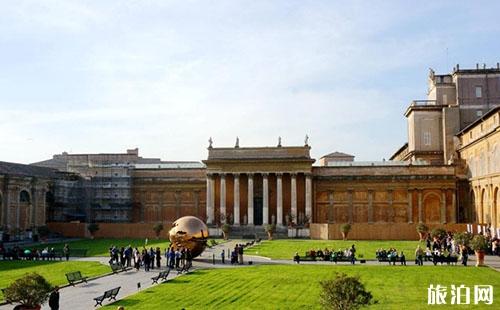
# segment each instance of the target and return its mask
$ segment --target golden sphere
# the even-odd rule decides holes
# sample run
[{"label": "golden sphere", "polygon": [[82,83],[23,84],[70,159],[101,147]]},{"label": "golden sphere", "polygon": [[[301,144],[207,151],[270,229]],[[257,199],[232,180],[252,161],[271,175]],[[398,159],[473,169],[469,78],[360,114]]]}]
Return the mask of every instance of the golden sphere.
[{"label": "golden sphere", "polygon": [[169,232],[169,238],[174,249],[179,249],[186,248],[191,250],[192,257],[196,257],[200,255],[206,247],[209,234],[207,225],[203,221],[196,217],[192,216],[185,216],[178,219],[172,223],[172,227]]}]

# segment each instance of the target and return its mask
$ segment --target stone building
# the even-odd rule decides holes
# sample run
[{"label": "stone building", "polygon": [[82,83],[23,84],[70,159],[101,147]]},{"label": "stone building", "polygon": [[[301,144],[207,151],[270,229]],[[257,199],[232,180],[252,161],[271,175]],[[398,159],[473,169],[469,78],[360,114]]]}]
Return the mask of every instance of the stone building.
[{"label": "stone building", "polygon": [[[235,147],[215,147],[210,143],[207,158],[201,162],[173,162],[139,157],[138,149],[116,154],[56,154],[53,159],[34,164],[57,169],[63,173],[55,179],[55,202],[50,211],[52,221],[66,221],[73,219],[89,222],[110,222],[120,226],[105,226],[103,236],[123,236],[123,231],[132,231],[150,232],[149,224],[160,222],[169,223],[184,215],[193,215],[204,219],[212,228],[227,222],[237,231],[246,227],[263,230],[265,224],[272,223],[283,229],[288,226],[311,227],[311,236],[336,239],[341,223],[352,223],[356,238],[409,239],[415,238],[415,224],[422,222],[433,226],[444,225],[449,229],[463,229],[458,223],[491,223],[494,228],[500,226],[497,208],[498,194],[498,174],[500,158],[498,144],[500,93],[500,67],[492,68],[460,69],[458,65],[451,74],[437,75],[431,69],[427,99],[413,101],[405,112],[408,124],[408,141],[387,162],[354,162],[354,156],[340,152],[334,152],[320,158],[317,166],[311,157],[307,137],[304,146],[286,146],[240,147],[238,139]],[[61,223],[57,228],[68,232],[72,228]]]},{"label": "stone building", "polygon": [[46,221],[46,211],[53,202],[53,181],[57,177],[57,173],[54,169],[4,162],[0,162],[0,226],[4,232],[15,232],[33,228],[39,226],[45,225]]},{"label": "stone building", "polygon": [[458,150],[459,155],[466,168],[465,174],[470,183],[469,192],[469,205],[472,207],[468,209],[469,215],[475,222],[486,224],[491,224],[494,230],[500,228],[500,216],[498,208],[500,197],[500,107],[496,107],[468,126],[463,129],[458,135],[460,142]]}]

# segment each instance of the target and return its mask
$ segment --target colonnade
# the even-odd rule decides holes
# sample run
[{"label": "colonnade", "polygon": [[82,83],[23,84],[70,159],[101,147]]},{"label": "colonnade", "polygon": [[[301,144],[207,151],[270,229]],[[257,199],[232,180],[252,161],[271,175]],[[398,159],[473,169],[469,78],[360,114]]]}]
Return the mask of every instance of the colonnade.
[{"label": "colonnade", "polygon": [[[259,173],[262,177],[262,190],[263,208],[262,212],[263,220],[262,225],[270,224],[269,211],[269,175],[274,174],[276,177],[276,223],[279,227],[283,225],[283,173],[268,173]],[[240,202],[240,177],[246,177],[248,186],[247,189],[247,225],[254,225],[254,177],[255,173],[232,173],[233,178],[234,216],[234,225],[240,225],[240,213],[241,209]],[[226,176],[230,174],[222,173],[215,174],[211,173],[207,175],[207,224],[213,224],[215,219],[215,175],[220,176],[220,213],[224,224],[227,215],[226,200]],[[305,216],[310,220],[312,213],[312,174],[305,174]],[[291,196],[290,198],[291,204],[291,214],[292,218],[297,219],[297,173],[290,173]]]}]

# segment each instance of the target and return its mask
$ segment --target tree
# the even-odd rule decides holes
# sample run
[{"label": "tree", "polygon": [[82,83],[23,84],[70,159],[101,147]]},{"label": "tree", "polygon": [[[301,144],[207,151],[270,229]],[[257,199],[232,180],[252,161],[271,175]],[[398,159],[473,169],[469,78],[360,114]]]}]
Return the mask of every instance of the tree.
[{"label": "tree", "polygon": [[31,308],[35,308],[40,305],[46,302],[50,293],[53,289],[52,285],[43,277],[36,273],[30,273],[21,278],[18,279],[5,289],[5,299],[8,300],[17,302],[24,306]]},{"label": "tree", "polygon": [[274,224],[267,224],[265,227],[265,231],[267,232],[268,236],[268,240],[272,240],[273,238],[273,233],[274,233],[276,229],[276,225]]},{"label": "tree", "polygon": [[320,281],[321,290],[320,297],[320,303],[324,309],[339,310],[349,310],[356,309],[378,302],[373,300],[373,296],[370,292],[366,291],[364,285],[359,281],[359,277],[351,277],[343,273],[336,273],[335,279]]},{"label": "tree", "polygon": [[440,240],[446,237],[447,233],[445,229],[441,228],[434,228],[431,232],[431,237],[434,238],[440,239]]},{"label": "tree", "polygon": [[420,241],[425,240],[429,231],[429,227],[427,226],[423,223],[419,223],[416,228],[419,235]]},{"label": "tree", "polygon": [[221,228],[223,233],[223,236],[224,240],[228,240],[229,236],[229,234],[231,227],[229,224],[225,223],[226,224],[223,224]]},{"label": "tree", "polygon": [[91,238],[94,239],[94,235],[99,229],[99,225],[96,223],[92,223],[88,225],[87,229],[91,235]]},{"label": "tree", "polygon": [[460,232],[454,234],[453,238],[458,245],[462,247],[466,247],[470,246],[470,243],[472,239],[472,234],[468,232]]},{"label": "tree", "polygon": [[346,224],[342,224],[340,227],[340,230],[342,234],[343,238],[343,240],[347,240],[348,233],[349,233],[351,229],[351,225],[347,223]]},{"label": "tree", "polygon": [[161,232],[164,228],[163,224],[162,223],[158,223],[153,226],[153,229],[156,235],[156,236],[158,240]]}]

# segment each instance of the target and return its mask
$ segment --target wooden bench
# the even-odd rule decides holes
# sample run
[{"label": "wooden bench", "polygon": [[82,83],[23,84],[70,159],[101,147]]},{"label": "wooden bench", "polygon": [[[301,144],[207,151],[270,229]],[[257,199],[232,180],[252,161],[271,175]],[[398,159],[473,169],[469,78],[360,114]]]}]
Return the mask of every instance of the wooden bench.
[{"label": "wooden bench", "polygon": [[186,261],[186,262],[182,267],[177,270],[179,272],[176,274],[182,274],[180,273],[185,272],[187,273],[192,266],[192,262],[190,262]]},{"label": "wooden bench", "polygon": [[116,297],[121,287],[117,287],[110,290],[105,291],[104,294],[98,297],[94,298],[95,302],[96,300],[96,305],[93,307],[98,307],[96,306],[100,305],[102,306],[102,302],[106,299],[110,300],[108,301],[115,300],[116,300]]},{"label": "wooden bench", "polygon": [[110,267],[111,267],[113,273],[116,273],[122,271],[127,271],[127,267],[124,265],[117,263],[110,263]]},{"label": "wooden bench", "polygon": [[448,256],[450,257],[444,256],[434,256],[432,262],[433,260],[434,265],[436,265],[438,263],[444,264],[443,263],[456,265],[458,261],[458,257],[456,256]]},{"label": "wooden bench", "polygon": [[74,286],[74,284],[78,282],[87,283],[87,277],[83,277],[80,271],[75,271],[77,272],[71,272],[66,274],[66,277],[70,285]]},{"label": "wooden bench", "polygon": [[162,271],[156,276],[151,278],[153,282],[153,284],[156,283],[158,283],[159,280],[166,281],[170,271],[170,267],[167,271]]}]

